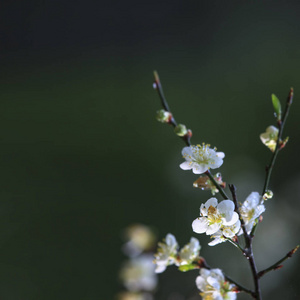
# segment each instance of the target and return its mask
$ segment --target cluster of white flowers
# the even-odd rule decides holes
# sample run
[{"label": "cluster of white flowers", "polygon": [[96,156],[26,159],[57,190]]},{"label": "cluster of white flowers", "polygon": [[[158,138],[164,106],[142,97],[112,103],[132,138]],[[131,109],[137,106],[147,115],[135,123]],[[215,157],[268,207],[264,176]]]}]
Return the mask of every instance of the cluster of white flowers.
[{"label": "cluster of white flowers", "polygon": [[201,145],[191,146],[183,148],[182,153],[183,159],[184,157],[186,161],[180,164],[180,168],[184,170],[192,170],[194,174],[200,174],[204,173],[211,168],[214,169],[219,168],[223,163],[223,159],[226,155],[222,152],[216,152],[216,148],[212,149],[211,150],[210,145],[204,143]]},{"label": "cluster of white flowers", "polygon": [[265,211],[265,207],[263,204],[263,199],[259,194],[258,192],[252,192],[246,199],[240,208],[240,212],[241,216],[244,220],[247,233],[250,233],[252,229],[255,224],[258,217]]},{"label": "cluster of white flowers", "polygon": [[123,253],[129,257],[123,264],[119,272],[119,277],[126,289],[116,295],[116,299],[121,300],[153,300],[152,292],[156,289],[158,278],[156,273],[155,275],[155,266],[153,263],[153,253],[151,251],[156,243],[156,236],[149,226],[141,224],[133,224],[124,229],[123,234],[126,243],[122,246]]},{"label": "cluster of white flowers", "polygon": [[197,233],[206,233],[207,235],[211,235],[215,234],[221,230],[225,236],[232,237],[232,232],[235,232],[239,230],[233,229],[240,226],[239,219],[239,215],[233,210],[235,209],[233,201],[229,200],[223,200],[218,205],[218,200],[215,198],[210,198],[205,204],[201,204],[200,209],[200,217],[194,220],[192,224],[193,231]]},{"label": "cluster of white flowers", "polygon": [[182,266],[190,264],[199,256],[199,252],[201,247],[199,241],[195,238],[191,238],[189,243],[184,246],[179,252],[179,246],[176,240],[175,236],[169,233],[164,240],[164,242],[158,243],[158,250],[156,254],[155,253],[155,258],[154,262],[156,265],[155,273],[161,273],[169,266],[174,264],[177,266]]},{"label": "cluster of white flowers", "polygon": [[220,269],[212,269],[210,270],[202,268],[200,271],[200,275],[196,279],[196,284],[198,288],[201,292],[200,294],[203,300],[236,300],[236,294],[233,290],[234,286],[227,281],[226,281],[222,272]]},{"label": "cluster of white flowers", "polygon": [[[208,245],[213,246],[226,241],[228,237],[231,239],[238,235],[242,234],[241,225],[238,214],[234,210],[234,203],[230,200],[223,200],[218,205],[218,200],[215,198],[210,198],[205,204],[201,204],[200,209],[200,217],[194,220],[192,224],[193,231],[197,233],[205,233],[215,239]],[[265,206],[263,204],[263,199],[258,192],[252,192],[244,202],[240,208],[240,213],[245,225],[247,232],[250,233],[258,218],[265,210]]]}]

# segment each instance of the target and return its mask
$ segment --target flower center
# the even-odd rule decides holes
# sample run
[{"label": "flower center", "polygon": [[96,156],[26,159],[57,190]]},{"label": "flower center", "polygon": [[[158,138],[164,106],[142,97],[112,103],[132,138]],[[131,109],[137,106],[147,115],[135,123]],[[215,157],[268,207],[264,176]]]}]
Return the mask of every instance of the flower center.
[{"label": "flower center", "polygon": [[215,206],[210,206],[207,211],[207,215],[208,215],[207,217],[210,225],[215,223],[219,223],[222,222],[222,217],[218,212],[218,211]]}]

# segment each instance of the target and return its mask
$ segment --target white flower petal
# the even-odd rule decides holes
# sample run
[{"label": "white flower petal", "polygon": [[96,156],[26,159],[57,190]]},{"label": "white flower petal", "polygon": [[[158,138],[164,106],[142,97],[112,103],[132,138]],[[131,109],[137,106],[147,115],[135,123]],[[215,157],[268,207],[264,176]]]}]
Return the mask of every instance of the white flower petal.
[{"label": "white flower petal", "polygon": [[183,157],[187,157],[188,159],[189,155],[191,157],[193,156],[193,152],[191,147],[189,146],[183,148],[181,153]]},{"label": "white flower petal", "polygon": [[219,158],[223,159],[225,156],[226,155],[222,152],[217,152],[216,154]]},{"label": "white flower petal", "polygon": [[217,207],[218,205],[218,200],[216,198],[213,197],[209,199],[205,202],[204,206],[208,209],[210,206]]},{"label": "white flower petal", "polygon": [[[218,204],[217,208],[220,214],[225,218],[226,222],[230,222],[232,220],[234,209],[234,205],[233,201],[229,200],[223,200]],[[235,220],[234,224],[236,222]]]},{"label": "white flower petal", "polygon": [[228,292],[226,296],[226,300],[235,300],[237,296],[235,292]]},{"label": "white flower petal", "polygon": [[239,219],[239,217],[237,213],[235,212],[233,212],[230,220],[228,222],[225,218],[226,221],[223,222],[224,225],[230,226],[235,224]]},{"label": "white flower petal", "polygon": [[217,278],[211,277],[213,276],[208,276],[207,279],[208,284],[210,284],[214,289],[219,290],[220,288],[220,283]]},{"label": "white flower petal", "polygon": [[203,164],[199,165],[194,163],[193,165],[194,165],[192,170],[194,174],[202,174],[206,172],[209,168],[206,164]]},{"label": "white flower petal", "polygon": [[212,164],[211,163],[210,168],[214,169],[218,168],[223,164],[223,160],[220,158],[216,157],[214,161],[214,164]]},{"label": "white flower petal", "polygon": [[198,276],[196,279],[196,284],[198,289],[202,291],[205,289],[206,282],[204,278],[202,276]]},{"label": "white flower petal", "polygon": [[178,244],[176,239],[174,235],[169,233],[166,236],[166,244],[171,247],[175,247],[176,248]]},{"label": "white flower petal", "polygon": [[166,265],[156,265],[155,272],[156,273],[161,273],[165,271],[166,269]]},{"label": "white flower petal", "polygon": [[216,223],[209,225],[207,230],[206,233],[207,235],[211,235],[215,233],[220,229],[221,225],[221,223]]},{"label": "white flower petal", "polygon": [[212,241],[209,243],[207,244],[210,246],[214,246],[223,242],[225,241],[223,240],[219,237],[216,238]]},{"label": "white flower petal", "polygon": [[258,192],[253,192],[247,197],[246,202],[247,200],[247,204],[250,209],[250,207],[253,208],[260,204],[261,197]]},{"label": "white flower petal", "polygon": [[180,164],[180,168],[184,170],[188,170],[192,169],[192,167],[190,163],[191,162],[186,161]]},{"label": "white flower petal", "polygon": [[208,222],[207,218],[203,217],[198,217],[200,218],[195,219],[192,224],[193,231],[197,233],[202,233],[206,232],[206,231],[208,227]]}]

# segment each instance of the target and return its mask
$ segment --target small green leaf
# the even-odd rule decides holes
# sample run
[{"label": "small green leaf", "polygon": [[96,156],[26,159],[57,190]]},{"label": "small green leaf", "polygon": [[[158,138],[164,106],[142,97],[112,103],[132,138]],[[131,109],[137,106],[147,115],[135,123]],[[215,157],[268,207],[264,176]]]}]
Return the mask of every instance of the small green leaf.
[{"label": "small green leaf", "polygon": [[190,270],[194,270],[196,267],[196,266],[192,264],[188,264],[186,265],[182,265],[178,267],[179,271],[186,272]]},{"label": "small green leaf", "polygon": [[273,94],[271,95],[272,99],[273,107],[274,107],[275,115],[278,121],[282,120],[281,119],[281,105],[280,101],[275,94]]}]

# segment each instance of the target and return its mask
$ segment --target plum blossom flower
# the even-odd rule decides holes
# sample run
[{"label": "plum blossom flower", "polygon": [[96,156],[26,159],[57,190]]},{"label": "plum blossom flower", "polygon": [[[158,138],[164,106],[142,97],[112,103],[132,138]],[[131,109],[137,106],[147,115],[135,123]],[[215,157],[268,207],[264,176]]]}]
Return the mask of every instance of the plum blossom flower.
[{"label": "plum blossom flower", "polygon": [[258,192],[252,192],[246,199],[240,208],[240,213],[245,223],[246,229],[249,234],[256,222],[256,220],[265,210],[265,206],[261,203],[263,203],[263,199],[262,198],[259,194]]},{"label": "plum blossom flower", "polygon": [[209,270],[207,269],[201,268],[200,272],[200,276],[196,277],[196,284],[198,288],[201,292],[200,294],[203,300],[236,300],[236,293],[232,291],[235,286],[226,281],[222,272],[220,269],[213,269]]},{"label": "plum blossom flower", "polygon": [[229,200],[223,200],[218,205],[218,200],[215,198],[210,198],[205,204],[201,204],[200,209],[200,217],[194,220],[192,224],[193,231],[197,233],[205,233],[209,235],[215,234],[218,230],[220,230],[222,226],[229,226],[233,225],[238,221],[239,217],[237,213],[234,210],[235,207],[233,201]]},{"label": "plum blossom flower", "polygon": [[156,265],[155,273],[162,273],[167,267],[167,266],[171,265],[175,263],[178,250],[178,244],[176,240],[175,236],[169,233],[170,234],[167,234],[165,239],[163,243],[158,243],[159,248],[158,249],[157,253],[155,254],[155,258],[154,262]]},{"label": "plum blossom flower", "polygon": [[122,279],[123,283],[128,290],[132,292],[137,292],[141,290],[150,291],[154,290],[157,284],[157,276],[155,273],[155,267],[153,263],[153,256],[149,254],[143,254],[126,262],[120,272],[120,278]]},{"label": "plum blossom flower", "polygon": [[200,174],[204,173],[211,168],[214,169],[219,168],[223,163],[223,159],[226,155],[222,152],[216,152],[216,148],[213,149],[209,148],[211,146],[203,143],[202,145],[184,147],[182,151],[182,155],[186,161],[180,164],[180,168],[184,170],[188,170],[192,169],[194,174]]},{"label": "plum blossom flower", "polygon": [[278,138],[278,130],[277,128],[273,126],[269,126],[268,128],[267,126],[266,132],[261,134],[260,137],[261,140],[264,145],[266,145],[273,153],[275,150]]},{"label": "plum blossom flower", "polygon": [[191,263],[196,259],[199,254],[200,249],[201,247],[199,242],[197,238],[192,237],[190,240],[190,242],[183,247],[180,251],[178,257],[178,263],[176,264],[182,265],[186,265]]},{"label": "plum blossom flower", "polygon": [[132,224],[124,230],[124,238],[128,241],[123,245],[122,249],[124,253],[130,257],[134,257],[139,255],[144,251],[151,250],[154,246],[156,242],[156,237],[151,228],[145,225],[141,224]]},{"label": "plum blossom flower", "polygon": [[210,246],[213,246],[223,242],[225,242],[228,240],[225,238],[229,238],[231,239],[237,235],[243,234],[242,233],[241,228],[241,224],[240,220],[236,220],[238,221],[234,224],[230,226],[226,225],[222,226],[221,229],[211,236],[214,240],[207,244]]}]

